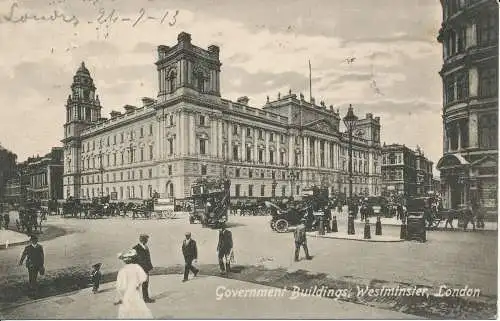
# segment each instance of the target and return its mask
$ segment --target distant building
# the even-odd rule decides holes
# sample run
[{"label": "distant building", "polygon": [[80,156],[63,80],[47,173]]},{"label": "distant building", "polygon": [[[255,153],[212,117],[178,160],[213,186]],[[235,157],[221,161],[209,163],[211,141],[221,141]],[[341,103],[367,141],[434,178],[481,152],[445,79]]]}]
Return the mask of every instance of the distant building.
[{"label": "distant building", "polygon": [[5,201],[12,204],[18,204],[22,201],[27,199],[27,194],[28,188],[30,184],[30,179],[29,175],[26,175],[26,161],[17,165],[16,175],[7,181],[5,187]]},{"label": "distant building", "polygon": [[432,181],[432,187],[434,192],[438,192],[439,194],[441,187],[441,183],[439,179],[433,178]]},{"label": "distant building", "polygon": [[7,181],[16,175],[16,165],[17,155],[0,145],[0,203],[5,199],[5,194],[6,190],[5,188]]},{"label": "distant building", "polygon": [[[23,181],[28,180],[29,184],[27,188],[27,197],[30,199],[42,200],[59,199],[63,199],[63,148],[59,147],[53,147],[51,152],[41,157],[31,157],[22,164],[25,168]],[[18,188],[22,188],[23,184]]]},{"label": "distant building", "polygon": [[443,48],[443,64],[440,73],[443,84],[443,156],[439,161],[436,168],[440,171],[443,200],[443,207],[448,208],[459,208],[469,203],[474,203],[493,216],[497,216],[498,196],[498,24],[499,20],[498,1],[492,0],[471,0],[467,1],[451,0],[441,0],[443,12],[443,20],[438,38]]},{"label": "distant building", "polygon": [[[143,107],[126,105],[124,113],[112,111],[108,120],[100,115],[102,107],[90,72],[83,63],[76,72],[66,106],[66,122],[64,126],[64,197],[89,198],[106,195],[118,200],[150,198],[153,193],[180,199],[190,196],[191,184],[201,177],[213,176],[226,177],[231,180],[231,195],[237,197],[265,197],[298,195],[303,187],[318,185],[329,188],[330,193],[347,193],[349,184],[348,165],[348,136],[340,129],[341,115],[323,102],[316,104],[313,97],[307,102],[302,94],[278,94],[277,99],[268,100],[262,108],[251,107],[247,96],[232,101],[222,98],[220,89],[221,63],[219,59],[219,47],[212,45],[205,49],[191,44],[191,35],[182,32],[173,46],[158,45],[156,66],[158,83],[157,99],[143,98]],[[380,167],[381,154],[380,139],[380,118],[367,113],[364,118],[359,120],[353,140],[353,193],[379,195],[381,190]]]},{"label": "distant building", "polygon": [[385,145],[382,148],[382,171],[383,193],[385,195],[397,194],[409,196],[423,195],[432,190],[432,167],[433,163],[425,157],[424,153],[418,148],[414,151],[404,145],[397,144]]}]

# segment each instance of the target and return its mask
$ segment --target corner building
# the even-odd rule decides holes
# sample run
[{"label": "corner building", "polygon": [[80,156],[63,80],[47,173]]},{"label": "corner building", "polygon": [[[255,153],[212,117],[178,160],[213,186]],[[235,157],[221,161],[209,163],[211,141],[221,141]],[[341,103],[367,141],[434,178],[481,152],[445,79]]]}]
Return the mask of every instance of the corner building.
[{"label": "corner building", "polygon": [[[331,193],[348,193],[348,135],[339,131],[340,114],[322,102],[318,105],[292,93],[270,100],[260,109],[249,106],[248,97],[241,97],[235,102],[221,98],[219,47],[211,45],[207,50],[192,45],[190,34],[180,33],[175,47],[159,46],[156,65],[158,76],[158,99],[142,98],[143,107],[125,105],[124,112],[112,111],[109,120],[100,116],[102,109],[93,79],[83,63],[74,76],[72,90],[66,105],[67,120],[64,126],[64,185],[65,197],[85,198],[106,195],[118,200],[149,198],[154,191],[165,197],[184,198],[190,196],[190,185],[201,176],[222,176],[231,179],[231,196],[236,197],[263,197],[296,195],[305,187],[316,185],[328,187]],[[380,119],[368,113],[364,119],[360,119],[353,140],[353,191],[357,194],[379,195],[381,182]]]},{"label": "corner building", "polygon": [[444,208],[459,208],[469,203],[474,204],[496,218],[498,185],[498,5],[496,0],[442,0],[443,22],[437,39],[443,46],[443,65],[440,73],[443,83],[443,155],[436,167],[440,170],[441,188]]}]

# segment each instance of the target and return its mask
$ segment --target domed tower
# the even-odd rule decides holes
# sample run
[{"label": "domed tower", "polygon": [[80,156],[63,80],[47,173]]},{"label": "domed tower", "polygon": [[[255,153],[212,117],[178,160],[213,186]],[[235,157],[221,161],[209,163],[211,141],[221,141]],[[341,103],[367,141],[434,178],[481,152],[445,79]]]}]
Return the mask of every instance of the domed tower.
[{"label": "domed tower", "polygon": [[71,87],[71,93],[68,97],[66,105],[66,122],[64,126],[64,138],[62,141],[64,144],[64,198],[71,196],[75,198],[79,198],[80,184],[80,178],[81,141],[80,136],[82,131],[92,123],[100,120],[101,116],[101,106],[98,95],[96,95],[96,88],[89,71],[83,62],[82,62],[74,77]]}]

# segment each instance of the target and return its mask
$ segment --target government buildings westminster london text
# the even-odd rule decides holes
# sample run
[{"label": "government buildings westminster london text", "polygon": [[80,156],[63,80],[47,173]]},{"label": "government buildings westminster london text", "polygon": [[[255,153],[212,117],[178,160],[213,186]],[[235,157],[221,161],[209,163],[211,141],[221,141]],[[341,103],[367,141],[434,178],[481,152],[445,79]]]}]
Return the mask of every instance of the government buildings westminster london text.
[{"label": "government buildings westminster london text", "polygon": [[[156,99],[142,98],[143,106],[139,108],[127,105],[123,113],[112,111],[109,120],[101,116],[101,106],[93,80],[83,62],[74,77],[66,107],[66,122],[64,126],[64,197],[85,198],[113,195],[119,200],[136,199],[147,199],[156,191],[163,197],[185,198],[189,196],[191,184],[200,177],[228,177],[231,181],[231,196],[236,197],[265,197],[298,195],[303,188],[318,185],[328,187],[331,193],[348,193],[348,135],[339,130],[341,115],[331,107],[327,108],[323,101],[318,105],[290,92],[266,103],[261,109],[248,106],[248,97],[241,97],[235,102],[221,98],[219,47],[212,45],[205,50],[191,44],[191,36],[185,32],[178,34],[178,43],[172,47],[159,45],[157,66],[159,91]],[[365,118],[358,121],[353,140],[353,194],[379,195],[381,191],[381,173],[380,118],[367,113]]]}]

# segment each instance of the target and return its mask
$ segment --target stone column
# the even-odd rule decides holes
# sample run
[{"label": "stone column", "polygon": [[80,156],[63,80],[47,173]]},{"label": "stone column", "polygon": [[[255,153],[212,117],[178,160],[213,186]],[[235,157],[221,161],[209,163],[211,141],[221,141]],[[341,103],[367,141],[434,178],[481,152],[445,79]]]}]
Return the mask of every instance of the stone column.
[{"label": "stone column", "polygon": [[294,156],[294,140],[295,142],[294,136],[289,136],[288,139],[289,140],[288,147],[288,166],[293,166]]},{"label": "stone column", "polygon": [[246,139],[246,131],[243,130],[243,126],[241,129],[241,138],[240,155],[241,161],[247,162],[246,161],[246,147],[245,143]]},{"label": "stone column", "polygon": [[218,158],[222,158],[223,139],[222,122],[222,120],[221,119],[217,119],[217,133],[218,131],[217,140],[217,154]]},{"label": "stone column", "polygon": [[307,137],[303,137],[303,141],[304,147],[303,149],[304,157],[303,156],[304,162],[303,167],[308,167],[309,165],[309,138]]},{"label": "stone column", "polygon": [[187,154],[189,141],[188,130],[188,115],[183,111],[181,111],[181,137],[179,137],[181,142],[182,142],[182,153],[181,151],[182,156],[188,155]]},{"label": "stone column", "polygon": [[470,97],[474,97],[478,96],[479,78],[478,71],[477,67],[473,66],[471,66],[468,72],[468,77],[469,77],[468,81],[469,85],[469,95]]},{"label": "stone column", "polygon": [[267,165],[269,162],[269,132],[267,131],[264,132],[265,138],[265,158],[264,160]]},{"label": "stone column", "polygon": [[331,168],[331,164],[330,149],[330,143],[329,141],[325,141],[324,145],[325,155],[325,168]]},{"label": "stone column", "polygon": [[479,127],[478,117],[477,113],[474,112],[469,115],[469,121],[468,125],[469,127],[469,147],[474,148],[475,148],[479,147],[478,140],[478,125]]},{"label": "stone column", "polygon": [[461,150],[462,144],[461,130],[460,121],[456,121],[455,125],[457,129],[457,138],[458,146],[457,150]]},{"label": "stone column", "polygon": [[232,131],[231,124],[228,120],[226,123],[227,127],[228,143],[227,158],[228,160],[232,160]]},{"label": "stone column", "polygon": [[196,118],[194,113],[191,113],[189,118],[190,120],[189,134],[192,139],[189,146],[190,146],[190,155],[197,155],[198,153],[198,140],[196,134]]},{"label": "stone column", "polygon": [[[254,142],[252,159],[254,162],[258,162],[258,130],[254,128],[253,132]],[[260,191],[259,194],[260,196]]]},{"label": "stone column", "polygon": [[316,139],[315,142],[314,146],[315,150],[315,165],[316,167],[320,167],[320,139]]}]

